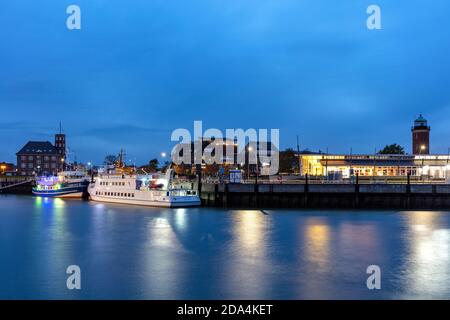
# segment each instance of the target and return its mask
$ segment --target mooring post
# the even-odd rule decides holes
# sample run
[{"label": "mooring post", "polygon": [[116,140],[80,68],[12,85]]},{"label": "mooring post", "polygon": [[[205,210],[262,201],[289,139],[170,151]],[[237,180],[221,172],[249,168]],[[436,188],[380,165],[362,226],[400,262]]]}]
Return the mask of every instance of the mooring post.
[{"label": "mooring post", "polygon": [[359,206],[359,173],[356,174],[355,187],[355,207],[358,208]]},{"label": "mooring post", "polygon": [[224,198],[225,196],[224,203],[224,207],[227,208],[228,208],[229,204],[229,184],[225,183],[224,186]]},{"label": "mooring post", "polygon": [[216,183],[215,182],[214,189],[214,200],[213,205],[216,206],[217,206],[218,194],[218,189],[219,185]]},{"label": "mooring post", "polygon": [[410,177],[411,173],[409,171],[407,174],[407,180],[406,193],[407,205],[406,203],[407,208],[410,208],[411,206],[411,190]]},{"label": "mooring post", "polygon": [[258,195],[259,191],[258,182],[257,177],[254,185],[254,206],[255,208],[259,208],[259,202]]},{"label": "mooring post", "polygon": [[304,194],[304,207],[307,208],[308,206],[308,198],[309,186],[308,175],[306,172],[305,177]]}]

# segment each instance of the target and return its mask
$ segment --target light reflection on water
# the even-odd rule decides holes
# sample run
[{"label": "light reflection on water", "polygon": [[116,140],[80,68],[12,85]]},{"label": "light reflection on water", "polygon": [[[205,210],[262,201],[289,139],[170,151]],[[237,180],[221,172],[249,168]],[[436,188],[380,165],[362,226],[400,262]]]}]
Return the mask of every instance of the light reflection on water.
[{"label": "light reflection on water", "polygon": [[[317,211],[271,210],[268,215],[256,210],[228,210],[204,208],[178,209],[147,208],[70,200],[13,196],[2,196],[0,216],[0,298],[49,299],[65,298],[204,299],[264,299],[357,298],[361,299],[398,298],[450,298],[450,212],[343,211]],[[82,268],[82,291],[70,291],[65,288],[66,266],[76,263]],[[366,289],[366,267],[372,264],[380,265],[382,272],[382,290],[376,292]]]},{"label": "light reflection on water", "polygon": [[433,297],[445,299],[449,298],[448,286],[444,285],[450,283],[450,261],[449,257],[450,247],[450,230],[448,224],[445,229],[440,223],[440,215],[435,212],[414,212],[413,214],[403,213],[408,222],[409,230],[411,237],[409,244],[409,256],[405,261],[404,266],[407,271],[405,275],[407,279],[407,289],[404,294],[403,298],[429,298]]}]

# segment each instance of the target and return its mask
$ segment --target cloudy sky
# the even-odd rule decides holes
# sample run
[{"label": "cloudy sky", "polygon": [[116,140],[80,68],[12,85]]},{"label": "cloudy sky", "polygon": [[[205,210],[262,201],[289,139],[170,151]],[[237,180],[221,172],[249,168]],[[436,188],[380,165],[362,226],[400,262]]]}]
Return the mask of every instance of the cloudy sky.
[{"label": "cloudy sky", "polygon": [[[449,0],[341,0],[69,0],[15,0],[0,2],[0,160],[15,161],[15,154],[27,140],[51,140],[61,120],[71,149],[75,151],[78,160],[101,162],[104,156],[125,148],[129,157],[141,164],[171,148],[170,134],[176,128],[193,129],[193,120],[202,120],[204,128],[279,128],[281,147],[295,147],[298,134],[302,148],[343,152],[368,153],[389,143],[400,143],[410,150],[410,128],[415,116],[422,112],[432,126],[432,152],[445,154],[450,144],[450,31],[448,18],[450,7]],[[371,4],[378,4],[382,11],[382,31],[369,31],[366,26],[366,9]],[[69,31],[66,27],[66,8],[71,4],[80,5],[82,30]]]}]

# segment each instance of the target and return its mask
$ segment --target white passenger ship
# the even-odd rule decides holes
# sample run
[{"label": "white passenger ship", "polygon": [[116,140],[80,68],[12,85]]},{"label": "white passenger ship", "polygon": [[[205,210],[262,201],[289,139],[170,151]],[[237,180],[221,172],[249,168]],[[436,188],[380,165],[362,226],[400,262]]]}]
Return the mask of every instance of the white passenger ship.
[{"label": "white passenger ship", "polygon": [[95,178],[95,182],[90,184],[88,190],[91,199],[97,201],[147,206],[164,207],[184,207],[197,206],[201,204],[197,191],[181,187],[175,188],[172,182],[173,178],[173,169],[168,169],[165,175],[159,174],[133,175],[119,174],[108,174],[100,175]]}]

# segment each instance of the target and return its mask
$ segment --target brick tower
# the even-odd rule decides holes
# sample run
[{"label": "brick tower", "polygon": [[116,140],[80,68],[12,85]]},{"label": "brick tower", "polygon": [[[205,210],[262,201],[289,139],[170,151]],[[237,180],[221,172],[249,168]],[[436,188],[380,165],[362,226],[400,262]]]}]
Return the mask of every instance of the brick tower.
[{"label": "brick tower", "polygon": [[65,168],[66,154],[66,135],[62,133],[61,123],[60,125],[60,129],[58,134],[55,134],[55,143],[54,145],[58,151],[59,157],[58,156],[59,166],[58,164],[59,170],[64,170]]},{"label": "brick tower", "polygon": [[431,129],[429,125],[428,127],[427,120],[421,115],[414,121],[414,125],[412,128],[412,153],[417,155],[424,154],[430,154],[430,133]]}]

